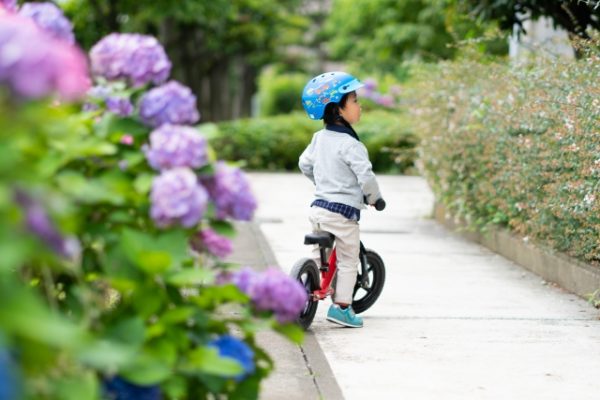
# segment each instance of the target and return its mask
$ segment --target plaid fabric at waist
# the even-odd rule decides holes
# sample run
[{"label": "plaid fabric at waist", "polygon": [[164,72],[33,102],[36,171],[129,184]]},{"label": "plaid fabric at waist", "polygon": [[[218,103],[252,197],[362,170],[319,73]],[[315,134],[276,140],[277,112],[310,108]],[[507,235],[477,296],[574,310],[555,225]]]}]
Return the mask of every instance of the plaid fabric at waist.
[{"label": "plaid fabric at waist", "polygon": [[341,203],[329,202],[325,200],[321,199],[315,199],[311,204],[311,206],[317,206],[342,215],[348,219],[353,220],[360,221],[360,210],[350,206]]}]

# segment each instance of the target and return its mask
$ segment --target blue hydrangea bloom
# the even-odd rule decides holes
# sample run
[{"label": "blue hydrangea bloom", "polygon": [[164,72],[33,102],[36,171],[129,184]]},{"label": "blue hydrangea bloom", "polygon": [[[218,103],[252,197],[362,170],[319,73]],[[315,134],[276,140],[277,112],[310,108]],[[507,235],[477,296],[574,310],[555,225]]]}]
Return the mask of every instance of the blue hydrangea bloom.
[{"label": "blue hydrangea bloom", "polygon": [[244,342],[230,335],[222,335],[209,343],[209,346],[217,348],[220,356],[234,359],[235,360],[240,363],[243,368],[243,372],[233,378],[240,380],[255,372],[254,354],[253,350]]},{"label": "blue hydrangea bloom", "polygon": [[150,145],[143,148],[150,166],[157,170],[163,170],[178,167],[187,167],[195,169],[203,166],[208,163],[207,141],[196,129],[186,126],[165,124],[150,133]]},{"label": "blue hydrangea bloom", "polygon": [[149,126],[158,127],[167,123],[177,125],[195,124],[200,119],[200,115],[197,109],[196,102],[196,98],[189,87],[183,85],[176,81],[171,81],[145,93],[140,100],[139,107],[141,120]]},{"label": "blue hydrangea bloom", "polygon": [[129,382],[118,376],[117,376],[103,380],[103,384],[104,398],[112,400],[161,400],[162,398],[161,392],[158,385],[148,386],[140,386]]},{"label": "blue hydrangea bloom", "polygon": [[23,4],[19,11],[19,14],[25,17],[30,18],[41,28],[52,35],[54,37],[65,41],[71,44],[75,43],[75,38],[73,32],[73,27],[71,23],[64,15],[61,9],[54,4],[49,2],[35,3],[28,2]]},{"label": "blue hydrangea bloom", "polygon": [[17,376],[14,363],[8,351],[4,349],[0,348],[0,400],[13,400],[21,398],[21,392],[20,388],[19,377]]}]

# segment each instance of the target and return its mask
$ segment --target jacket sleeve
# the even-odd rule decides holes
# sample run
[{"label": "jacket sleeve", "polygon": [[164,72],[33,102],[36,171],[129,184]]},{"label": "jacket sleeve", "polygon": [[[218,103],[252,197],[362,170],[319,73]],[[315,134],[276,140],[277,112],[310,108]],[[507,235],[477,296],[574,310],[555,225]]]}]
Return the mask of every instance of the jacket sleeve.
[{"label": "jacket sleeve", "polygon": [[299,167],[302,173],[307,177],[315,184],[315,180],[313,171],[315,158],[314,152],[315,148],[314,141],[315,143],[316,134],[311,141],[311,142],[303,152],[299,159]]},{"label": "jacket sleeve", "polygon": [[348,164],[356,176],[368,204],[373,205],[376,201],[382,197],[376,177],[372,170],[372,165],[370,161],[366,147],[360,142],[354,142],[347,150],[343,152],[344,161]]}]

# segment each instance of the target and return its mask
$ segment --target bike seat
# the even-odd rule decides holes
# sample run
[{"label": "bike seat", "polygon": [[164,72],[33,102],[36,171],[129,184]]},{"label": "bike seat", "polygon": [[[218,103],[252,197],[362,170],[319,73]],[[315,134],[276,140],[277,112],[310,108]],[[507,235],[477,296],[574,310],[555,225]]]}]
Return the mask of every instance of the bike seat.
[{"label": "bike seat", "polygon": [[334,235],[328,232],[316,232],[318,233],[313,233],[305,235],[304,245],[316,244],[320,246],[328,248],[332,247],[335,239]]}]

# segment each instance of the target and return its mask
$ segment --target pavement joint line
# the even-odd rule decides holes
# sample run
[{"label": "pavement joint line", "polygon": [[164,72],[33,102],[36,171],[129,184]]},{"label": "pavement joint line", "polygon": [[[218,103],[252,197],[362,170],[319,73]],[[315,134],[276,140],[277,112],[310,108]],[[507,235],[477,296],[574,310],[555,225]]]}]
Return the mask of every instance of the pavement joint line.
[{"label": "pavement joint line", "polygon": [[311,376],[316,389],[320,399],[324,398],[322,391],[318,382],[316,378],[316,375],[311,366],[307,355],[305,349],[300,345],[298,346],[301,352],[307,368]]}]

